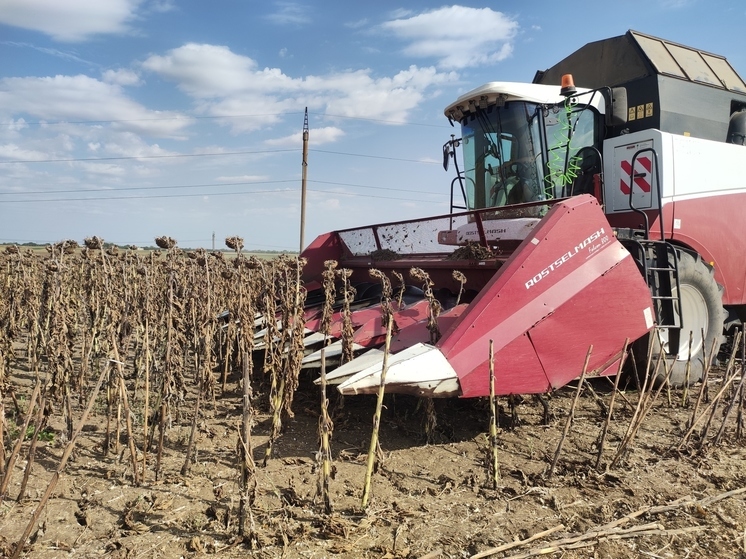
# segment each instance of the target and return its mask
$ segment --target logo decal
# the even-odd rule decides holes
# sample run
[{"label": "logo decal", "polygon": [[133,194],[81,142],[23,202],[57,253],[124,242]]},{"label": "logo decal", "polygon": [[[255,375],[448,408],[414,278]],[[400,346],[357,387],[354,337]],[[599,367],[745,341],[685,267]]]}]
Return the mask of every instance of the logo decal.
[{"label": "logo decal", "polygon": [[[594,253],[602,246],[609,242],[609,237],[605,232],[603,227],[582,241],[572,249],[563,254],[552,263],[534,276],[525,283],[525,288],[529,289],[537,284],[551,273],[568,261],[582,250],[587,249],[590,254]],[[592,244],[599,239],[600,244]]]}]

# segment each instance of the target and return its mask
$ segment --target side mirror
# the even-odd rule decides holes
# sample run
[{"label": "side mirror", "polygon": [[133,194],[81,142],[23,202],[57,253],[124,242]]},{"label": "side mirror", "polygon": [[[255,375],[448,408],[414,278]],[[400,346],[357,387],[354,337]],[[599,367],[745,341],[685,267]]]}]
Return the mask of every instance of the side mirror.
[{"label": "side mirror", "polygon": [[443,147],[443,167],[445,171],[448,171],[449,164],[449,160],[452,155],[455,159],[455,151],[459,146],[461,142],[461,138],[456,139],[455,135],[451,135],[451,140],[445,143]]},{"label": "side mirror", "polygon": [[606,104],[606,122],[607,126],[618,126],[628,123],[628,105],[626,88],[622,87],[616,87],[604,90],[604,96]]}]

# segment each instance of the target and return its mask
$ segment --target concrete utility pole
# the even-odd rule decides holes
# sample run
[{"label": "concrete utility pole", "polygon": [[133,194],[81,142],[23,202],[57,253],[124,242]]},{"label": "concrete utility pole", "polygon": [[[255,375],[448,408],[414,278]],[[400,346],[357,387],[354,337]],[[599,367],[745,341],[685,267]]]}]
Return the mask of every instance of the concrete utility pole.
[{"label": "concrete utility pole", "polygon": [[301,200],[300,234],[300,242],[299,255],[305,247],[304,235],[305,225],[306,193],[307,171],[308,142],[309,138],[308,117],[307,106],[305,110],[303,133],[302,171]]}]

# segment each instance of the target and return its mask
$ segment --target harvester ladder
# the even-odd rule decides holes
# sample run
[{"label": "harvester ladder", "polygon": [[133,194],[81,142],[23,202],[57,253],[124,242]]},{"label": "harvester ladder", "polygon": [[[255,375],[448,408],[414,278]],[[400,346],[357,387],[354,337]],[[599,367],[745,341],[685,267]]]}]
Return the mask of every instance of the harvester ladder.
[{"label": "harvester ladder", "polygon": [[661,328],[681,328],[680,303],[680,290],[678,270],[678,257],[674,246],[666,241],[657,241],[645,240],[640,242],[643,253],[643,273],[651,292],[651,296],[655,304],[656,319],[657,325]]},{"label": "harvester ladder", "polygon": [[[651,293],[657,328],[668,329],[668,348],[678,348],[680,332],[682,327],[680,285],[678,267],[678,257],[675,247],[666,240],[663,213],[662,197],[658,169],[658,159],[656,151],[650,147],[639,150],[633,155],[630,167],[629,186],[630,184],[629,205],[632,210],[642,215],[644,226],[643,238],[634,240],[638,251],[637,260]],[[655,210],[660,229],[660,240],[650,240],[650,225],[648,213],[634,206],[633,195],[636,176],[635,171],[635,164],[639,155],[650,152],[654,162],[653,168],[655,175],[654,190],[657,195]]]}]

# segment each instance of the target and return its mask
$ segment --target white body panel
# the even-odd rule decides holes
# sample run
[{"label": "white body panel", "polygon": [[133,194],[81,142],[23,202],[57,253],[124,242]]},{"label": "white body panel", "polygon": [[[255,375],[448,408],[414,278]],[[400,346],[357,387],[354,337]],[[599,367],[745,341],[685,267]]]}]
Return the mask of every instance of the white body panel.
[{"label": "white body panel", "polygon": [[[541,220],[540,218],[516,218],[512,219],[493,219],[483,221],[483,228],[485,239],[489,241],[514,240],[523,240]],[[477,222],[469,222],[454,231],[439,232],[439,240],[440,244],[463,245],[469,242],[481,242]]]},{"label": "white body panel", "polygon": [[[514,101],[524,101],[536,103],[561,105],[565,103],[566,98],[561,95],[561,86],[517,82],[490,82],[463,95],[445,109],[444,114],[450,119],[458,121],[467,113],[473,111],[475,106],[482,106],[486,107],[492,104]],[[594,95],[589,98],[581,95],[578,102],[585,103],[589,102],[603,113],[605,109],[603,95]],[[590,90],[579,88],[577,93],[581,94]]]},{"label": "white body panel", "polygon": [[629,198],[629,170],[634,153],[651,147],[657,154],[658,161],[657,178],[655,158],[651,150],[640,152],[636,160],[635,168],[636,180],[632,190],[633,205],[640,209],[657,209],[657,192],[659,179],[662,187],[661,194],[663,205],[675,201],[742,192],[746,192],[746,147],[667,133],[651,129],[609,139],[604,142],[604,200],[606,213],[610,214],[630,211]]},{"label": "white body panel", "polygon": [[[389,356],[386,377],[386,386],[397,386],[397,392],[423,396],[423,395],[441,397],[458,395],[460,390],[458,376],[450,364],[437,347],[428,344],[418,343],[398,353]],[[378,391],[381,381],[383,355],[379,361],[348,378],[338,386],[338,391],[344,395],[363,394],[373,394]]]}]

